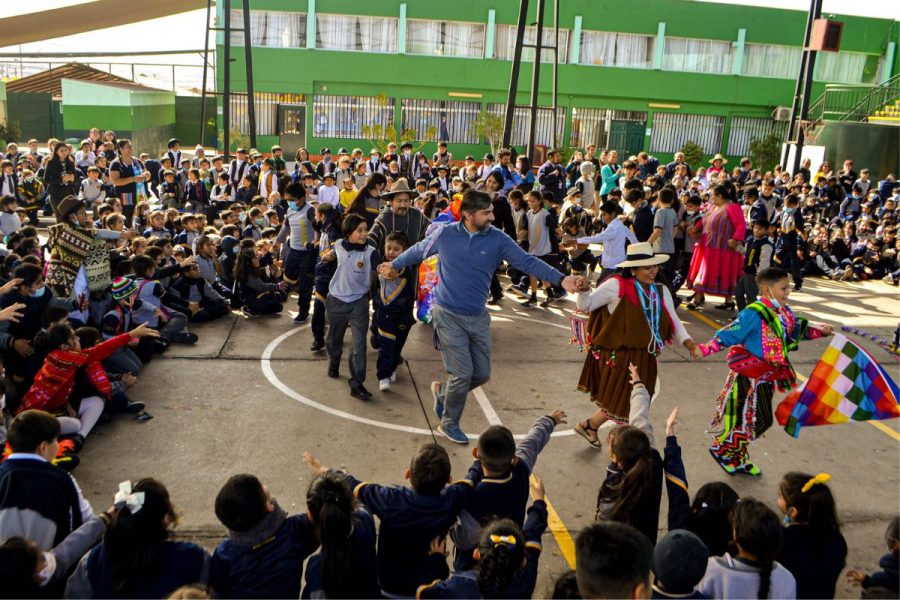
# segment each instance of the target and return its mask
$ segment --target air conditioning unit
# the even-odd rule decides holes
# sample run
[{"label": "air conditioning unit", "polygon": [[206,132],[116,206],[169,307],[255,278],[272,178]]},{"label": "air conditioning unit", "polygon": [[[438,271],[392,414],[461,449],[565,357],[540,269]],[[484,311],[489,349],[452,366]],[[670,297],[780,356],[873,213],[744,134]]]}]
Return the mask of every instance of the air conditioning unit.
[{"label": "air conditioning unit", "polygon": [[779,106],[774,109],[772,114],[772,118],[776,121],[780,121],[785,122],[790,121],[791,115],[791,108],[786,106]]}]

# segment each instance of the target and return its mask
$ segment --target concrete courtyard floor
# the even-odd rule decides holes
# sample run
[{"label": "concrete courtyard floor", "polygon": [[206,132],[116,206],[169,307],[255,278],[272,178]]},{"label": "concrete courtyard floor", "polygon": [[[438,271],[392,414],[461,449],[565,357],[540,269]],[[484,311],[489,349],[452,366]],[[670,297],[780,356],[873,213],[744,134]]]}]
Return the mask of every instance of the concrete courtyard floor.
[{"label": "concrete courtyard floor", "polygon": [[[406,367],[400,369],[395,387],[365,405],[349,396],[346,379],[327,379],[325,353],[311,354],[309,326],[294,328],[288,311],[281,316],[247,319],[237,314],[194,329],[202,338],[195,347],[176,346],[146,367],[131,397],[144,401],[154,418],[142,424],[122,415],[95,430],[86,446],[75,476],[97,511],[108,507],[119,481],[151,476],[167,484],[182,519],[177,534],[212,549],[225,533],[212,511],[216,492],[230,475],[245,472],[257,474],[290,513],[305,511],[305,492],[311,478],[301,459],[304,449],[314,453],[326,464],[371,481],[400,484],[414,450],[431,437]],[[775,506],[780,475],[791,470],[830,473],[849,548],[848,567],[872,571],[884,550],[883,531],[900,506],[900,435],[897,421],[807,428],[794,440],[776,426],[752,447],[753,458],[763,470],[762,478],[728,477],[709,459],[707,428],[727,370],[722,353],[703,362],[692,362],[683,348],[671,348],[661,356],[661,392],[652,407],[653,422],[662,443],[665,420],[674,405],[682,409],[678,431],[692,494],[706,481],[727,481],[743,496],[753,496]],[[512,294],[492,310],[493,377],[479,393],[470,395],[461,427],[473,436],[497,420],[523,435],[538,416],[562,407],[570,416],[538,459],[537,468],[557,517],[545,537],[536,597],[547,597],[556,576],[568,569],[573,559],[571,541],[591,520],[609,452],[593,450],[570,427],[593,410],[588,398],[574,389],[585,357],[569,344],[569,319],[575,301],[565,301],[554,309],[524,309]],[[800,313],[835,324],[857,327],[890,339],[900,319],[898,289],[880,282],[850,283],[810,280],[802,292],[792,294],[791,305]],[[433,349],[431,326],[415,325],[405,351],[433,426],[428,383],[443,374],[439,353]],[[706,341],[730,316],[708,305],[701,313],[678,312],[695,341]],[[808,376],[828,341],[806,342],[792,357],[798,372]],[[437,438],[453,458],[454,475],[462,476],[471,461],[471,450]],[[850,338],[863,345],[897,378],[898,361],[876,345],[851,334]],[[374,375],[375,351],[368,350],[368,389],[378,390]],[[841,581],[839,597],[858,597],[859,591]],[[664,530],[667,499],[663,498],[660,527]]]}]

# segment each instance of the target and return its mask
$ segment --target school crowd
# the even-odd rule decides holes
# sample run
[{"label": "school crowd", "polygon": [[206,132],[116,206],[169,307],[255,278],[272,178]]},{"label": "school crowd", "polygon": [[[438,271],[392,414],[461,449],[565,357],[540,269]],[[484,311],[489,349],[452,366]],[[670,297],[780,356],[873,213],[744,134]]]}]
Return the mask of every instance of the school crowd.
[{"label": "school crowd", "polygon": [[[11,144],[2,163],[0,218],[5,254],[0,272],[0,351],[4,372],[4,460],[0,467],[0,596],[135,597],[526,597],[831,597],[848,554],[827,476],[791,472],[783,477],[775,503],[781,514],[721,483],[705,484],[690,499],[672,414],[661,453],[649,419],[650,396],[636,369],[631,373],[628,421],[610,434],[611,463],[598,493],[595,523],[577,535],[577,571],[559,577],[554,590],[535,590],[542,535],[548,527],[543,485],[531,472],[552,430],[567,417],[560,410],[539,419],[519,445],[506,427],[491,426],[478,437],[476,459],[463,480],[453,482],[448,454],[437,444],[424,445],[410,460],[409,487],[376,485],[304,457],[316,477],[307,492],[307,512],[289,516],[261,481],[249,473],[228,478],[215,500],[215,514],[229,532],[213,554],[171,536],[178,516],[164,484],[151,478],[122,483],[109,510],[96,514],[69,473],[94,426],[123,412],[149,420],[145,405],[127,397],[145,364],[174,344],[195,344],[201,324],[240,311],[249,318],[281,313],[292,289],[298,293],[296,325],[311,324],[314,352],[327,351],[327,376],[338,377],[348,327],[350,395],[364,401],[373,396],[366,388],[366,343],[376,346],[379,391],[391,389],[411,326],[418,281],[416,264],[384,276],[377,267],[440,233],[430,222],[445,212],[459,218],[460,199],[473,189],[488,195],[495,225],[546,267],[535,272],[612,275],[625,258],[627,244],[649,242],[655,253],[670,255],[658,275],[675,300],[682,285],[694,291],[688,307],[700,310],[707,294],[724,297],[723,309],[742,308],[756,299],[755,274],[774,265],[792,272],[796,290],[807,275],[849,279],[881,278],[896,285],[900,277],[894,212],[900,193],[893,174],[876,183],[847,160],[841,172],[761,173],[746,159],[729,172],[721,155],[695,172],[679,155],[666,166],[644,152],[619,164],[615,151],[574,153],[565,167],[554,150],[535,172],[528,158],[506,150],[458,165],[442,142],[430,158],[407,142],[371,152],[321,149],[317,163],[301,148],[291,170],[278,146],[268,156],[238,148],[234,158],[183,155],[177,139],[160,159],[134,154],[131,142],[93,129],[77,150],[53,139],[45,156],[33,140],[24,151]],[[886,533],[887,552],[877,573],[848,573],[869,594],[898,594],[898,519]],[[509,263],[510,288],[534,306],[542,287],[545,307],[567,295],[560,282],[521,272]],[[662,485],[666,485],[668,533],[657,541]],[[505,291],[494,273],[488,304],[502,303]],[[37,234],[42,210],[56,218],[43,239]],[[453,541],[452,571],[448,563],[447,536]]]}]

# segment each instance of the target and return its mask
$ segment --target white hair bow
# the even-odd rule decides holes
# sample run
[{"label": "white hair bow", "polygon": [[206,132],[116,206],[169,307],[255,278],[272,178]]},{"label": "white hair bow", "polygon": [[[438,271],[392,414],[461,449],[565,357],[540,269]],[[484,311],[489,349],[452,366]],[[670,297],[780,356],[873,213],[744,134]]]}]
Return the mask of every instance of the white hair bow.
[{"label": "white hair bow", "polygon": [[145,497],[144,492],[140,492],[132,493],[132,481],[124,481],[119,484],[119,489],[114,498],[114,504],[119,509],[126,507],[134,514],[140,511],[144,503]]}]

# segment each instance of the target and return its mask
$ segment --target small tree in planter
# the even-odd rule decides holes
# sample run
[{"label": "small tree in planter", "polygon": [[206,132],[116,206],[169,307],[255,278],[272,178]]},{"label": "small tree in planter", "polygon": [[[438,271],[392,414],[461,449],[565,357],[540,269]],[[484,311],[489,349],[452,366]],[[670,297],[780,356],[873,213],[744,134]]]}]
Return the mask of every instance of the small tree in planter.
[{"label": "small tree in planter", "polygon": [[781,155],[782,137],[774,133],[772,133],[762,138],[755,138],[750,141],[749,146],[749,154],[754,163],[755,168],[757,168],[762,172],[773,169],[779,162]]},{"label": "small tree in planter", "polygon": [[477,136],[481,139],[485,139],[491,148],[492,153],[496,156],[499,152],[502,141],[504,125],[504,119],[501,115],[492,113],[483,109],[478,114],[472,122],[472,126]]},{"label": "small tree in planter", "polygon": [[695,169],[701,165],[704,153],[704,149],[697,143],[689,140],[684,144],[680,150],[684,155],[685,163]]},{"label": "small tree in planter", "polygon": [[[424,147],[428,140],[437,139],[437,127],[430,126],[420,135],[415,129],[409,128],[403,129],[398,132],[392,121],[386,125],[378,124],[370,125],[366,124],[361,126],[361,132],[374,148],[378,149],[382,154],[386,153],[390,142],[399,146],[404,141],[408,141],[414,144],[413,152],[417,153]],[[393,107],[388,101],[386,94],[382,93],[375,98],[380,108]],[[419,141],[419,145],[415,146],[415,141]]]},{"label": "small tree in planter", "polygon": [[4,146],[8,143],[17,142],[20,136],[20,131],[16,123],[9,123],[9,122],[5,120],[0,123],[0,141]]}]

